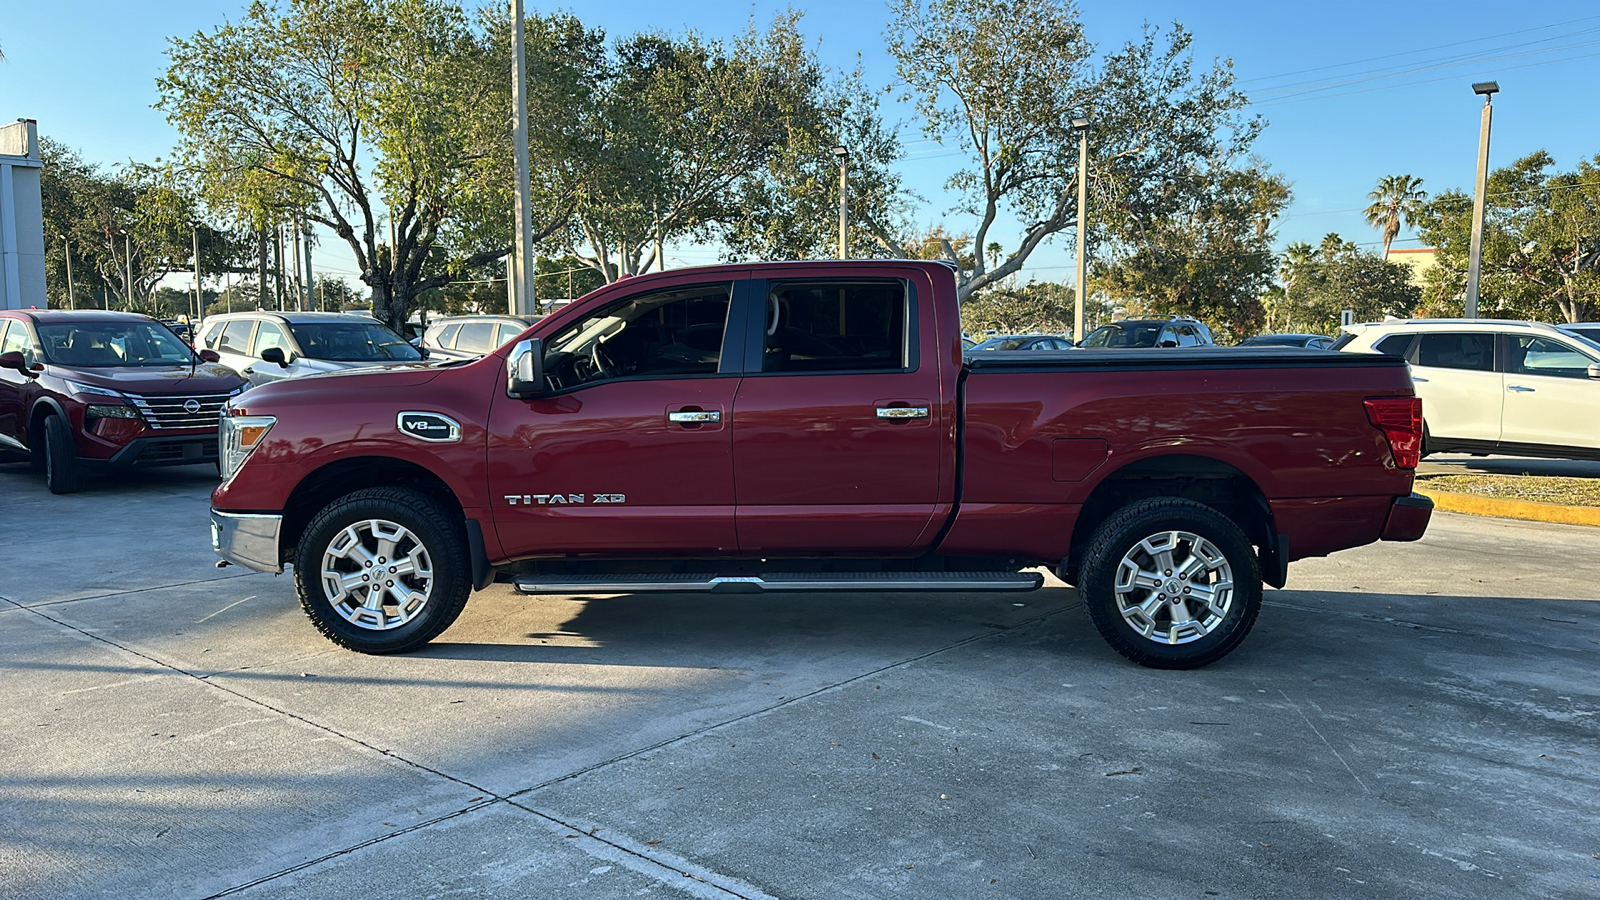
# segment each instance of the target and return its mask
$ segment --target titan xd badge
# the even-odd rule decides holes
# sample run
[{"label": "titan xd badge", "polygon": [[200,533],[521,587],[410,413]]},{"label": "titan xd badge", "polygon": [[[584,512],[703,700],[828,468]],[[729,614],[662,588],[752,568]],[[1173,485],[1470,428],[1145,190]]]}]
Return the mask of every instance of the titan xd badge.
[{"label": "titan xd badge", "polygon": [[461,425],[452,418],[437,413],[421,411],[403,411],[398,414],[397,425],[401,432],[411,437],[428,442],[453,442],[461,440]]}]

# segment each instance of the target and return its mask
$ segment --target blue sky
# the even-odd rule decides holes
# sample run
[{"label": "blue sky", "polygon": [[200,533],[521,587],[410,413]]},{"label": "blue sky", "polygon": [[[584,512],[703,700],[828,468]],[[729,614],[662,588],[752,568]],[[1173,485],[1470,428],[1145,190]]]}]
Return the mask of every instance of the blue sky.
[{"label": "blue sky", "polygon": [[[1600,117],[1593,113],[1600,76],[1600,5],[1592,0],[1409,2],[1284,3],[1253,0],[1082,0],[1082,13],[1089,38],[1108,48],[1136,35],[1142,23],[1181,22],[1195,34],[1198,59],[1232,58],[1239,80],[1269,124],[1255,149],[1294,186],[1294,202],[1280,228],[1280,242],[1317,240],[1332,230],[1360,243],[1378,241],[1358,212],[1379,176],[1404,173],[1421,176],[1426,190],[1471,189],[1481,100],[1470,91],[1472,81],[1499,80],[1490,163],[1498,167],[1542,147],[1565,169],[1600,152]],[[156,77],[165,69],[165,38],[209,29],[243,9],[242,3],[131,0],[111,4],[12,3],[0,20],[0,119],[35,118],[43,131],[102,164],[167,156],[176,136],[153,105]],[[639,0],[589,0],[576,10],[583,19],[614,34],[651,29],[733,36],[754,16],[764,24],[781,6],[765,2],[644,3]],[[860,57],[870,83],[888,84],[895,74],[882,40],[889,9],[879,1],[829,2],[795,3],[805,13],[804,28],[828,63],[847,69]],[[968,231],[960,214],[944,218],[949,202],[939,187],[962,160],[949,149],[921,142],[908,109],[890,115],[906,122],[908,154],[901,167],[908,183],[928,200],[920,219]],[[1028,270],[1041,280],[1069,278],[1068,241],[1037,252]],[[314,259],[319,268],[353,275],[353,261],[328,237]],[[679,247],[671,256],[678,265],[715,261],[711,248]],[[1329,79],[1348,83],[1310,94],[1280,93]],[[1396,247],[1418,246],[1408,231]],[[557,9],[528,0],[531,11]],[[1015,234],[997,238],[1014,245]]]}]

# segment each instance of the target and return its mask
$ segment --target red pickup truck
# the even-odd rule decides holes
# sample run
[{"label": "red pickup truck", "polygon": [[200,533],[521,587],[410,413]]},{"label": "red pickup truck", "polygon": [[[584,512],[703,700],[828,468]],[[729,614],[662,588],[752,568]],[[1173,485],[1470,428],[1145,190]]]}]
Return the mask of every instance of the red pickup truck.
[{"label": "red pickup truck", "polygon": [[533,326],[517,340],[479,360],[303,378],[256,388],[230,402],[220,436],[224,480],[212,494],[212,543],[223,561],[274,573],[291,563],[302,607],[325,636],[351,650],[382,654],[420,647],[452,624],[472,591],[503,579],[525,594],[801,590],[1031,590],[1042,585],[1041,565],[1077,586],[1094,626],[1120,654],[1146,666],[1192,669],[1225,656],[1247,635],[1261,607],[1263,582],[1282,587],[1288,562],[1382,540],[1417,540],[1428,525],[1432,503],[1411,491],[1421,440],[1421,411],[1404,362],[1390,357],[1277,349],[990,353],[963,358],[953,271],[935,262],[834,261],[735,265],[663,272],[610,284]]}]

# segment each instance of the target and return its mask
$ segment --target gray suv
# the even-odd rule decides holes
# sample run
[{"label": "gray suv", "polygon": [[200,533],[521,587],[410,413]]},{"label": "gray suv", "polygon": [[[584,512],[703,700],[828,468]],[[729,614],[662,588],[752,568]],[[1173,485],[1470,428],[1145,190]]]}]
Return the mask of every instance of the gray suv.
[{"label": "gray suv", "polygon": [[198,346],[216,352],[221,362],[244,375],[254,386],[284,379],[347,369],[415,363],[424,360],[424,354],[378,320],[364,315],[341,313],[255,311],[208,316],[199,333]]},{"label": "gray suv", "polygon": [[537,321],[541,317],[501,315],[476,315],[441,318],[433,321],[422,335],[421,346],[434,358],[449,360],[463,360],[480,358],[508,343]]}]

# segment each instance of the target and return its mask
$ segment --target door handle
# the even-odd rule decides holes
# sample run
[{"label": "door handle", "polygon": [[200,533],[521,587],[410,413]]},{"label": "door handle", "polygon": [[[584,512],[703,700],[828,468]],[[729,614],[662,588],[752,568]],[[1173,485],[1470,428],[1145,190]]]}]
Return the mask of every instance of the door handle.
[{"label": "door handle", "polygon": [[668,412],[668,418],[669,422],[684,424],[721,423],[721,410],[696,411],[688,411]]},{"label": "door handle", "polygon": [[881,407],[876,409],[876,418],[891,420],[925,418],[929,417],[929,407],[924,406],[918,407],[902,406],[904,407]]},{"label": "door handle", "polygon": [[1518,385],[1508,385],[1507,390],[1515,392],[1535,392],[1535,389]]}]

